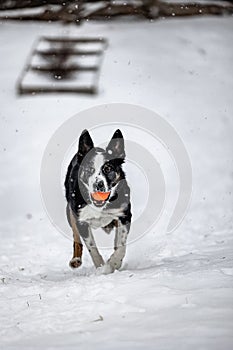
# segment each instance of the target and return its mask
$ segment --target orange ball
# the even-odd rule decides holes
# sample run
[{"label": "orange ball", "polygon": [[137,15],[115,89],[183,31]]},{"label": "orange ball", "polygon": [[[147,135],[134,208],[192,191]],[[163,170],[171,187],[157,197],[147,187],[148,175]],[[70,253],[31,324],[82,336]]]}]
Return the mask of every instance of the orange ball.
[{"label": "orange ball", "polygon": [[110,194],[110,192],[95,192],[91,194],[93,199],[99,201],[103,201],[107,200]]}]

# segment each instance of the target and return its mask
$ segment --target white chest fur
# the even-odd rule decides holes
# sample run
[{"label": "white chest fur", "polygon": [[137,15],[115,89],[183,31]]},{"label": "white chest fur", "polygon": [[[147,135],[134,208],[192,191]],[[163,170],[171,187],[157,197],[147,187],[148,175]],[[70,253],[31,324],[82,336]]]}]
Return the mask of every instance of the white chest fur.
[{"label": "white chest fur", "polygon": [[107,225],[115,219],[116,221],[121,215],[122,217],[122,209],[114,209],[104,210],[100,208],[96,208],[90,205],[87,205],[87,206],[80,210],[79,219],[81,221],[83,221],[89,223],[92,228],[96,229],[100,227],[103,227]]}]

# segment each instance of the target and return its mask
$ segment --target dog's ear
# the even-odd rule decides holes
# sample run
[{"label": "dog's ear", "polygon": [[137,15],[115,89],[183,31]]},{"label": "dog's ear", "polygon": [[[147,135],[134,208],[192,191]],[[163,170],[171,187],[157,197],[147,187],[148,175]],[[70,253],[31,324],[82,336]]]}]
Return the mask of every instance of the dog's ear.
[{"label": "dog's ear", "polygon": [[111,155],[111,158],[119,158],[124,159],[125,157],[125,152],[124,139],[122,134],[120,130],[118,128],[113,135],[113,136],[108,145],[106,149],[107,153]]},{"label": "dog's ear", "polygon": [[85,128],[82,133],[79,139],[79,143],[78,156],[79,161],[81,161],[84,157],[94,146],[92,139],[88,131]]}]

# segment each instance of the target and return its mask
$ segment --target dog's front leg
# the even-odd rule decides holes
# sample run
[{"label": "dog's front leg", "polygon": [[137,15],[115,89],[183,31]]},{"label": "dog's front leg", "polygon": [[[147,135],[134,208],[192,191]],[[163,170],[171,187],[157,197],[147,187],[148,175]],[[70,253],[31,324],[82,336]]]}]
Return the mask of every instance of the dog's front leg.
[{"label": "dog's front leg", "polygon": [[82,263],[82,245],[80,237],[81,236],[90,254],[94,264],[96,268],[100,267],[100,266],[104,265],[104,261],[98,250],[92,233],[90,228],[88,224],[84,222],[79,222],[73,213],[71,208],[67,207],[67,217],[73,231],[74,242],[73,247],[73,257],[69,263],[70,267],[75,268],[79,267]]},{"label": "dog's front leg", "polygon": [[128,234],[130,227],[130,223],[124,224],[122,223],[120,219],[117,222],[116,229],[114,245],[114,252],[109,259],[106,264],[106,273],[111,273],[115,271],[115,269],[119,269],[121,267],[123,259],[125,255],[126,251],[126,243]]},{"label": "dog's front leg", "polygon": [[90,226],[86,222],[82,222],[80,223],[79,224],[79,231],[82,238],[90,254],[94,264],[96,268],[100,267],[104,265],[104,261],[97,248]]}]

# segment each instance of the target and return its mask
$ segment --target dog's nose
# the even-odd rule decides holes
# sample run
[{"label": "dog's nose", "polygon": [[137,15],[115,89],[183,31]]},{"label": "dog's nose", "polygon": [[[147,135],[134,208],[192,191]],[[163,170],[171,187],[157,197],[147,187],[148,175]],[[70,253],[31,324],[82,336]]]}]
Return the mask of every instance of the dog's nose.
[{"label": "dog's nose", "polygon": [[101,180],[96,184],[95,189],[97,191],[104,191],[105,190],[104,185],[104,184],[103,180]]}]

